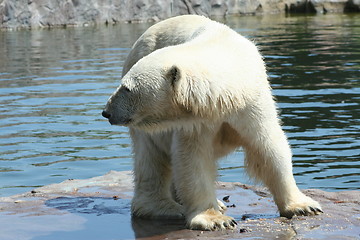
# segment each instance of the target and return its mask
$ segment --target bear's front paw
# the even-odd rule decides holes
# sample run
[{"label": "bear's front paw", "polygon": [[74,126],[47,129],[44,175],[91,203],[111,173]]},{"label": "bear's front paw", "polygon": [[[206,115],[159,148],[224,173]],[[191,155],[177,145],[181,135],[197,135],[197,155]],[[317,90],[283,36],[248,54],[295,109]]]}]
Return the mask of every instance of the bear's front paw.
[{"label": "bear's front paw", "polygon": [[219,210],[223,215],[227,209],[226,205],[221,201],[222,200],[217,199],[218,206],[219,208]]},{"label": "bear's front paw", "polygon": [[223,215],[221,212],[214,209],[209,209],[196,215],[190,219],[189,218],[188,224],[189,228],[195,230],[206,230],[210,231],[230,229],[235,229],[237,224],[235,220],[231,217]]},{"label": "bear's front paw", "polygon": [[280,215],[284,217],[291,218],[295,215],[299,216],[302,215],[308,216],[309,215],[317,215],[323,212],[319,203],[315,201],[309,197],[302,195],[302,196],[296,199],[296,201],[293,201],[289,204],[282,210],[280,210]]}]

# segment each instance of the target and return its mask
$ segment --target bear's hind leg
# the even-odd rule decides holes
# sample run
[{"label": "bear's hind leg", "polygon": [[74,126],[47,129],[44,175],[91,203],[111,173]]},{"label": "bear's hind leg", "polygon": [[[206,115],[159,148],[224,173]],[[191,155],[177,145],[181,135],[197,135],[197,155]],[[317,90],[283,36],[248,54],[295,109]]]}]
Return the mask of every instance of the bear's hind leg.
[{"label": "bear's hind leg", "polygon": [[140,131],[131,130],[131,134],[134,144],[133,148],[134,154],[134,163],[135,187],[134,196],[132,202],[132,214],[139,217],[151,218],[158,219],[162,218],[169,219],[184,219],[184,212],[183,207],[172,198],[170,188],[172,176],[169,156],[158,148],[151,136]]},{"label": "bear's hind leg", "polygon": [[[319,203],[304,195],[297,186],[292,171],[292,154],[286,137],[278,121],[274,107],[274,112],[269,112],[258,114],[250,114],[241,120],[247,124],[236,127],[236,123],[232,125],[241,135],[245,152],[245,162],[249,175],[254,178],[263,182],[269,189],[272,194],[277,205],[281,216],[290,217],[294,215],[310,215],[322,213]],[[264,119],[256,119],[262,117]]]},{"label": "bear's hind leg", "polygon": [[[254,146],[248,147],[245,147],[247,172],[256,179],[262,181],[269,189],[272,194],[277,205],[281,216],[290,218],[295,215],[311,215],[318,214],[322,211],[320,206],[317,202],[303,194],[298,188],[292,173],[291,158],[288,159],[284,156],[274,154],[268,149],[269,153],[263,152]],[[285,149],[285,146],[280,147]]]}]

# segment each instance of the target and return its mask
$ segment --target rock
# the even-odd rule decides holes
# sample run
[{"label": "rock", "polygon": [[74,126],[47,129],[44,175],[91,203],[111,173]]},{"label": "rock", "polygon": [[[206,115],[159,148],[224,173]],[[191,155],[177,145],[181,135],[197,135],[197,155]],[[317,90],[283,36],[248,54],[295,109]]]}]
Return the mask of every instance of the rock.
[{"label": "rock", "polygon": [[313,216],[303,216],[290,219],[279,217],[276,206],[266,189],[238,183],[217,183],[217,199],[227,199],[229,204],[237,207],[228,207],[227,214],[235,218],[238,223],[238,230],[230,231],[209,232],[186,230],[183,220],[150,220],[131,217],[130,212],[130,203],[133,192],[132,176],[131,172],[121,172],[111,171],[107,175],[81,180],[68,180],[62,183],[50,185],[35,189],[30,192],[13,196],[0,198],[0,239],[12,239],[23,240],[44,236],[48,239],[65,239],[69,236],[78,239],[129,239],[145,237],[153,237],[150,239],[255,239],[358,239],[360,231],[360,191],[327,192],[315,189],[303,191],[308,195],[320,202],[324,210],[324,214]]},{"label": "rock", "polygon": [[219,16],[253,14],[268,14],[285,12],[292,13],[305,13],[347,12],[360,12],[360,0],[175,0],[138,0],[134,1],[122,0],[66,0],[62,1],[54,0],[0,0],[0,29],[52,27],[77,26],[83,26],[99,24],[113,24],[119,22],[128,22],[157,21],[174,16],[185,14],[195,14],[209,16]]},{"label": "rock", "polygon": [[347,2],[345,6],[344,12],[360,12],[360,0],[351,0],[347,1]]},{"label": "rock", "polygon": [[346,8],[347,4],[354,1],[348,0],[338,0],[334,1],[328,0],[317,0],[303,1],[289,0],[285,5],[285,11],[289,13],[325,13],[329,12],[333,13],[338,12],[344,12]]}]

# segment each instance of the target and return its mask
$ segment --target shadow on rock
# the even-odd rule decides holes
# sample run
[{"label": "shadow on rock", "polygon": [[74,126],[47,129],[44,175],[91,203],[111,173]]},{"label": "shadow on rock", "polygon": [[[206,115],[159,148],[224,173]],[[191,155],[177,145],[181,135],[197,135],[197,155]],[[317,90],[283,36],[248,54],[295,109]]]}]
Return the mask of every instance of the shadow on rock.
[{"label": "shadow on rock", "polygon": [[126,199],[118,199],[99,197],[57,197],[59,198],[50,199],[45,202],[45,205],[49,207],[55,208],[59,210],[64,210],[72,213],[89,214],[94,214],[98,216],[106,214],[113,214],[130,215],[130,200]]}]

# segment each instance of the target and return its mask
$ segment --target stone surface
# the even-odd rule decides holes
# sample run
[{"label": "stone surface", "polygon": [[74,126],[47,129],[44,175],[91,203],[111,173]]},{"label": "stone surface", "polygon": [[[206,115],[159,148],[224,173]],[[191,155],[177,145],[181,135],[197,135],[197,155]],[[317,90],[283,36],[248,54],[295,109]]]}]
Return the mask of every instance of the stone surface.
[{"label": "stone surface", "polygon": [[113,24],[119,22],[150,21],[156,21],[178,15],[187,14],[195,14],[209,16],[241,15],[246,14],[266,14],[286,12],[291,13],[301,13],[308,12],[312,13],[341,12],[360,12],[360,0],[133,0],[37,0],[0,0],[0,29],[7,29],[72,26],[79,26],[99,24]]},{"label": "stone surface", "polygon": [[287,219],[279,216],[275,205],[270,195],[265,189],[237,183],[218,183],[217,189],[217,195],[219,199],[229,196],[225,203],[228,207],[227,214],[234,217],[238,223],[238,228],[232,231],[209,232],[186,230],[182,221],[156,220],[151,220],[132,218],[130,214],[130,204],[133,188],[131,172],[119,172],[111,171],[106,175],[84,180],[71,180],[38,188],[30,192],[13,196],[0,198],[0,240],[49,239],[75,239],[130,239],[135,238],[160,239],[282,239],[360,239],[360,191],[326,192],[319,190],[305,190],[306,194],[319,201],[322,205],[325,214],[315,216],[297,217]]}]

